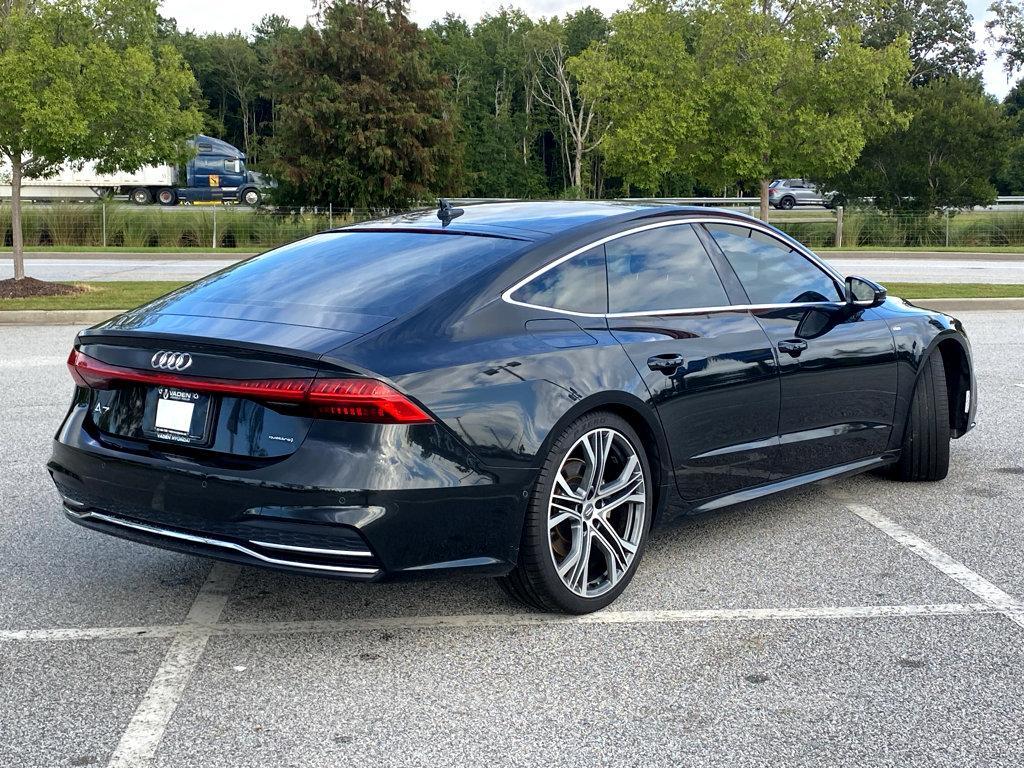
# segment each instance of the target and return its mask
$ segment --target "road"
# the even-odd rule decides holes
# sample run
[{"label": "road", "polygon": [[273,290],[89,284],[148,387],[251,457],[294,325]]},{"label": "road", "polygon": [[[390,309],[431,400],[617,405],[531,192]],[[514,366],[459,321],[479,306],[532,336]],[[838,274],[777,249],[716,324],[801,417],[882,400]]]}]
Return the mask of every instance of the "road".
[{"label": "road", "polygon": [[[958,258],[956,254],[933,254],[926,258],[887,255],[881,252],[865,256],[848,252],[839,258],[824,257],[841,273],[862,275],[883,282],[933,282],[1024,283],[1024,253],[1017,255],[1000,254],[991,259],[977,258]],[[191,258],[186,254],[173,258],[156,258],[143,255],[127,255],[123,257],[85,257],[70,255],[65,258],[32,257],[26,260],[26,272],[31,276],[47,280],[191,280],[235,263],[235,258]],[[13,276],[13,266],[8,255],[0,261],[0,279]]]},{"label": "road", "polygon": [[1024,343],[1017,332],[1024,313],[963,313],[977,360],[980,398],[979,427],[952,447],[952,473],[942,484],[898,484],[867,475],[675,523],[657,530],[635,581],[610,610],[584,619],[527,615],[486,580],[388,585],[355,585],[232,567],[101,536],[65,521],[44,468],[51,437],[67,406],[71,384],[63,363],[74,336],[72,328],[0,327],[0,399],[4,416],[0,504],[0,765],[104,765],[112,761],[158,765],[667,765],[1021,765],[1024,761],[1024,605],[1024,538]]}]

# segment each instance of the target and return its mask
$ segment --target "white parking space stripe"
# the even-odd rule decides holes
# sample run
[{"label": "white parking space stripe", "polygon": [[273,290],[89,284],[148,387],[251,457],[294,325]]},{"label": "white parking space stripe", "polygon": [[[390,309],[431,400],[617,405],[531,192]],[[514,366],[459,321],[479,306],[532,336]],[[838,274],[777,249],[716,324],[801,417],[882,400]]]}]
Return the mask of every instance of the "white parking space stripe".
[{"label": "white parking space stripe", "polygon": [[408,629],[460,629],[552,625],[658,624],[745,621],[777,621],[957,616],[996,613],[1002,611],[987,603],[952,603],[946,604],[730,609],[659,610],[649,611],[603,611],[588,615],[568,616],[553,614],[494,614],[391,617],[326,621],[299,621],[195,624],[175,626],[72,628],[0,631],[0,641],[67,641],[209,636],[272,635]]},{"label": "white parking space stripe", "polygon": [[45,357],[25,358],[6,360],[0,361],[0,369],[22,369],[30,367],[36,367],[57,366],[65,364],[67,360],[66,356],[49,356]]},{"label": "white parking space stripe", "polygon": [[725,609],[631,611],[602,611],[587,615],[571,616],[552,614],[499,614],[377,618],[372,620],[300,621],[255,623],[234,623],[213,628],[213,633],[219,635],[248,635],[415,629],[470,629],[475,628],[556,625],[662,624],[711,622],[878,618],[893,617],[958,615],[994,612],[987,604],[940,604],[934,605]]},{"label": "white parking space stripe", "polygon": [[161,625],[157,626],[96,627],[90,628],[58,628],[27,630],[0,630],[0,641],[43,641],[48,642],[164,638],[174,637],[183,631],[183,625]]},{"label": "white parking space stripe", "polygon": [[1020,626],[1024,628],[1024,605],[990,581],[965,566],[934,545],[909,531],[871,507],[840,498],[847,509],[888,536],[978,597],[986,604],[1003,614]]},{"label": "white parking space stripe", "polygon": [[181,628],[184,632],[175,637],[140,704],[137,708],[111,757],[109,765],[114,767],[145,766],[151,763],[169,722],[204,651],[210,636],[201,630],[218,621],[240,570],[238,566],[221,563],[215,563],[206,581],[200,590]]}]

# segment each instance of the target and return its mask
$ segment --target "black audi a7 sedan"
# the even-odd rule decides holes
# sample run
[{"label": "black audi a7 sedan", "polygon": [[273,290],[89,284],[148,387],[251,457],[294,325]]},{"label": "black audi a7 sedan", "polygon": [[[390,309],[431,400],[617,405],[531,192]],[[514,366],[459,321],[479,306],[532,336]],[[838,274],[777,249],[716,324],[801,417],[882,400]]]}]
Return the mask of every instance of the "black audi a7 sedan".
[{"label": "black audi a7 sedan", "polygon": [[625,589],[639,565],[653,525],[681,514],[703,512],[828,478],[877,469],[904,481],[940,480],[947,474],[950,441],[973,427],[977,398],[970,345],[958,320],[893,298],[869,279],[841,277],[800,243],[758,220],[727,210],[604,202],[530,202],[470,205],[456,210],[444,201],[439,209],[331,230],[239,263],[78,334],[67,363],[77,387],[47,464],[70,520],[95,530],[159,547],[298,573],[367,580],[471,573],[496,576],[511,594],[542,610],[584,613],[606,606]]}]

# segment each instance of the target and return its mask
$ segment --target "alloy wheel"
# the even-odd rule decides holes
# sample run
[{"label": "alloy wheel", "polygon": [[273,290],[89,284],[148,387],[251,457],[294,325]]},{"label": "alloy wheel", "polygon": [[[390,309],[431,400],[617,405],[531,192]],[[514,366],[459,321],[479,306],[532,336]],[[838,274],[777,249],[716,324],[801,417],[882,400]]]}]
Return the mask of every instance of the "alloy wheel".
[{"label": "alloy wheel", "polygon": [[562,460],[555,478],[548,505],[549,551],[558,576],[572,592],[585,598],[594,598],[612,589],[627,573],[636,556],[643,533],[647,510],[646,481],[642,464],[635,448],[623,434],[611,428],[600,428],[588,432],[576,441]]}]

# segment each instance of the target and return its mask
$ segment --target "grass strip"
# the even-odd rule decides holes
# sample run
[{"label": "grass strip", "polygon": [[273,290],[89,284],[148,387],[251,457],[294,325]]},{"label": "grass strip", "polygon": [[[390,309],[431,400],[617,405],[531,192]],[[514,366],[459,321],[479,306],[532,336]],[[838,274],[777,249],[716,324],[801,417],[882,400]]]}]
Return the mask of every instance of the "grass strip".
[{"label": "grass strip", "polygon": [[12,299],[0,299],[0,310],[107,310],[132,308],[157,298],[183,285],[181,281],[94,281],[90,282],[73,282],[86,288],[83,293],[61,296],[41,296]]}]

